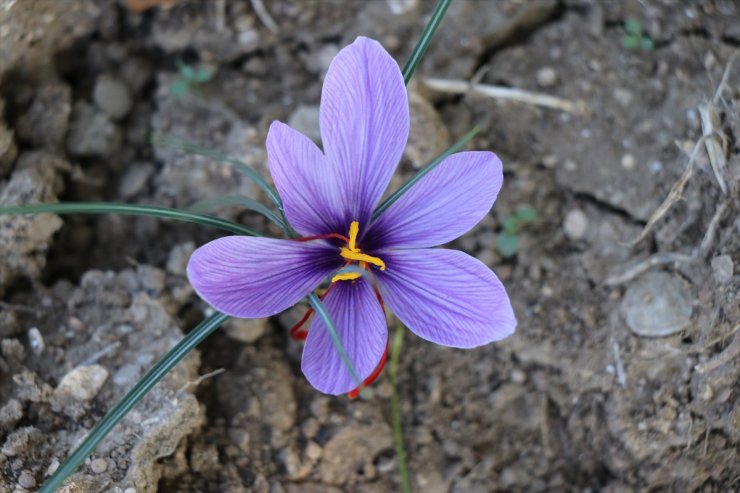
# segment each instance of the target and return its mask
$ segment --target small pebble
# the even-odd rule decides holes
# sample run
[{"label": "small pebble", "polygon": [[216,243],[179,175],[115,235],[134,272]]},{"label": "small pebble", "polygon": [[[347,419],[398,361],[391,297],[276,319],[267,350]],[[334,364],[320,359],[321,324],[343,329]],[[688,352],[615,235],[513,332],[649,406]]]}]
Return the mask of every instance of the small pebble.
[{"label": "small pebble", "polygon": [[682,280],[676,276],[663,272],[649,272],[638,279],[628,287],[622,300],[620,308],[628,326],[633,333],[646,337],[661,337],[677,333],[687,327],[690,323],[693,310],[691,301],[692,297]]},{"label": "small pebble", "polygon": [[715,280],[719,284],[727,284],[732,279],[734,271],[734,264],[732,259],[729,255],[723,254],[712,259],[711,266]]},{"label": "small pebble", "polygon": [[42,335],[38,328],[32,327],[28,332],[28,336],[29,344],[33,353],[37,356],[41,355],[45,348],[45,343]]},{"label": "small pebble", "polygon": [[523,371],[516,369],[512,371],[511,375],[511,379],[514,383],[521,384],[525,382],[526,380],[526,375]]},{"label": "small pebble", "polygon": [[573,209],[566,214],[563,225],[563,229],[566,236],[571,240],[575,241],[582,240],[586,235],[588,228],[588,218],[582,210],[578,209]]},{"label": "small pebble", "polygon": [[557,164],[558,161],[557,156],[550,154],[552,155],[548,155],[543,158],[542,163],[544,167],[549,169],[554,168]]},{"label": "small pebble", "polygon": [[147,183],[155,171],[154,167],[149,164],[138,164],[130,167],[123,177],[119,185],[119,193],[122,197],[127,198],[134,196],[143,191]]},{"label": "small pebble", "polygon": [[91,470],[96,474],[100,474],[106,471],[108,466],[107,461],[101,458],[97,458],[92,460],[90,466]]},{"label": "small pebble", "polygon": [[305,453],[308,458],[313,461],[320,459],[323,454],[323,448],[314,441],[309,441],[306,447]]},{"label": "small pebble", "polygon": [[27,470],[23,470],[19,476],[18,480],[18,484],[22,487],[26,489],[33,489],[36,485],[36,481],[32,473]]},{"label": "small pebble", "polygon": [[122,119],[130,112],[133,102],[130,91],[124,82],[118,79],[108,75],[101,75],[97,80],[93,92],[93,98],[97,106],[109,116],[115,119]]},{"label": "small pebble", "polygon": [[634,156],[628,153],[622,156],[621,161],[621,165],[624,169],[628,170],[632,170],[635,168],[636,164],[636,160]]},{"label": "small pebble", "polygon": [[552,87],[557,83],[558,79],[557,73],[553,67],[546,66],[539,69],[536,74],[536,79],[538,84],[542,87]]},{"label": "small pebble", "polygon": [[572,160],[566,160],[564,164],[564,166],[565,170],[569,172],[573,172],[577,170],[578,166],[576,162]]}]

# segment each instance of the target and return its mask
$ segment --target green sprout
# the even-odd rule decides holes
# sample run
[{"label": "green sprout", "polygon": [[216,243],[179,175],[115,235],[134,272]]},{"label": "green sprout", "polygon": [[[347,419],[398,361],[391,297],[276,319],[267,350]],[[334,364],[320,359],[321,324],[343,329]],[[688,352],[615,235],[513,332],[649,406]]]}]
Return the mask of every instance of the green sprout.
[{"label": "green sprout", "polygon": [[199,85],[203,84],[211,80],[212,74],[210,70],[204,68],[196,69],[182,61],[178,60],[177,64],[180,75],[179,79],[174,81],[170,86],[170,92],[177,97],[182,97],[189,93],[200,94]]},{"label": "green sprout", "polygon": [[533,208],[529,206],[520,206],[515,213],[504,219],[502,223],[502,230],[496,237],[496,248],[502,256],[507,258],[513,256],[517,253],[519,246],[519,239],[518,235],[523,225],[534,222],[537,218],[537,211]]},{"label": "green sprout", "polygon": [[634,50],[639,48],[643,51],[651,51],[654,47],[654,41],[645,33],[642,25],[639,21],[633,20],[627,20],[624,24],[624,28],[626,32],[621,41],[624,49],[630,50]]}]

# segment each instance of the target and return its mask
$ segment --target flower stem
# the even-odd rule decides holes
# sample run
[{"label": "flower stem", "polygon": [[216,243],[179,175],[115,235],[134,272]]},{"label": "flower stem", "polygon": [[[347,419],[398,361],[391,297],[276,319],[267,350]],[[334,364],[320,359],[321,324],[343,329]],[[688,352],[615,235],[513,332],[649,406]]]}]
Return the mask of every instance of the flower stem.
[{"label": "flower stem", "polygon": [[390,360],[391,402],[391,415],[398,466],[402,489],[403,493],[411,493],[411,487],[408,469],[406,459],[406,451],[403,436],[400,402],[397,389],[398,375],[398,369],[401,349],[405,332],[404,327],[400,326],[395,332],[391,349]]},{"label": "flower stem", "polygon": [[97,446],[107,435],[146,394],[179,362],[193,349],[228,319],[228,315],[217,312],[206,319],[187,335],[160,360],[124,397],[115,407],[108,412],[81,444],[54,473],[43,485],[38,493],[53,493],[69,475],[73,473],[77,468],[94,450]]},{"label": "flower stem", "polygon": [[405,83],[408,84],[411,79],[414,72],[421,60],[445,14],[452,1],[453,0],[439,0],[434,10],[430,19],[421,35],[420,40],[414,48],[409,58],[402,71]]},{"label": "flower stem", "polygon": [[150,216],[216,227],[239,235],[256,236],[264,236],[252,229],[222,218],[199,214],[184,210],[149,205],[97,202],[69,202],[67,203],[54,203],[34,204],[0,207],[0,214],[16,215],[48,213],[66,214],[70,213],[87,214],[116,214],[146,216]]}]

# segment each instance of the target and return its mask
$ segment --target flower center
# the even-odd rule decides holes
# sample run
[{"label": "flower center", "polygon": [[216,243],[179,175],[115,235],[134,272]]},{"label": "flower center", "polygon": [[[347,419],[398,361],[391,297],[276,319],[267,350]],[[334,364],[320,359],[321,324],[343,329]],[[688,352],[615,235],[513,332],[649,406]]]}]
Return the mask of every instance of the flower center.
[{"label": "flower center", "polygon": [[[357,246],[357,238],[359,231],[359,222],[353,221],[350,226],[348,242],[346,247],[341,247],[340,252],[340,256],[347,260],[345,268],[354,262],[358,262],[360,269],[367,270],[369,264],[375,265],[381,270],[385,270],[386,266],[383,260],[377,257],[362,253],[361,249]],[[341,272],[337,274],[332,278],[332,282],[347,280],[355,280],[362,276],[362,273],[357,271],[350,271],[346,272]]]}]

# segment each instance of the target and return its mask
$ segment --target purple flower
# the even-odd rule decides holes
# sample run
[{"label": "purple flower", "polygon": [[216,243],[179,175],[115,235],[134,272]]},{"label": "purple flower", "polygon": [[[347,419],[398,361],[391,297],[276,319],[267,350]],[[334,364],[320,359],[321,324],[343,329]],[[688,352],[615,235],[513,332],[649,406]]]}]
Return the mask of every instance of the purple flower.
[{"label": "purple flower", "polygon": [[[304,241],[236,236],[217,239],[196,250],[187,267],[188,276],[197,293],[218,310],[235,317],[254,318],[273,316],[297,303],[326,280],[332,281],[324,302],[358,376],[364,380],[376,372],[387,350],[388,329],[379,294],[404,325],[423,339],[450,347],[471,348],[502,339],[515,332],[516,321],[507,293],[496,275],[484,264],[463,252],[435,247],[454,240],[476,225],[490,211],[503,182],[501,161],[492,152],[460,152],[445,159],[373,222],[372,215],[402,156],[409,130],[409,108],[404,80],[397,64],[378,42],[361,37],[339,53],[330,65],[322,90],[320,117],[323,152],[307,137],[278,121],[271,125],[266,142],[270,172],[284,204],[285,216]],[[302,370],[311,384],[326,394],[350,393],[357,386],[332,343],[320,317],[315,317],[309,329],[302,359]]]}]

